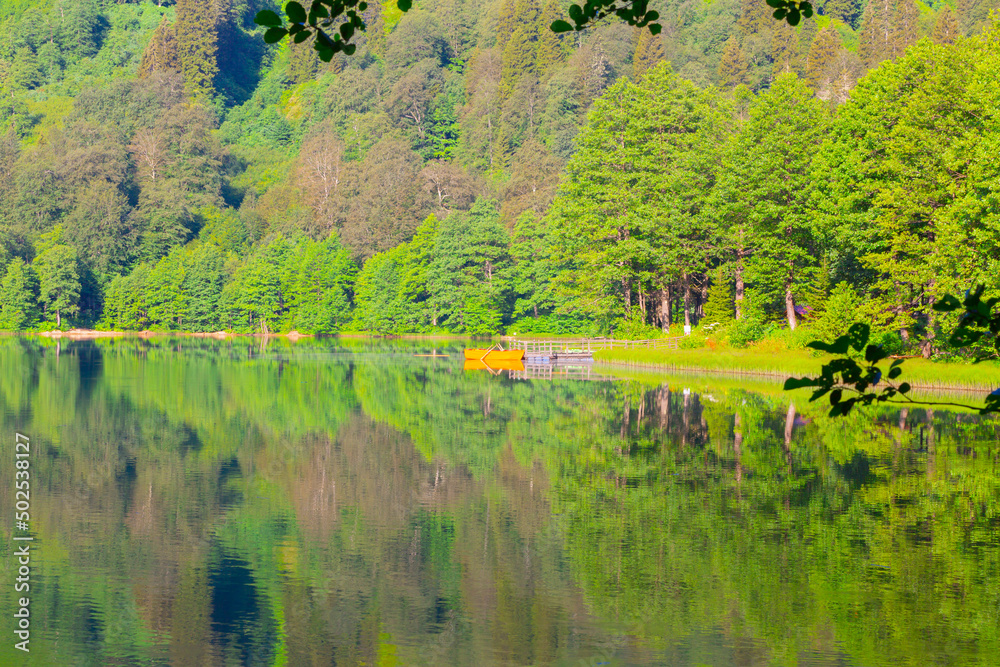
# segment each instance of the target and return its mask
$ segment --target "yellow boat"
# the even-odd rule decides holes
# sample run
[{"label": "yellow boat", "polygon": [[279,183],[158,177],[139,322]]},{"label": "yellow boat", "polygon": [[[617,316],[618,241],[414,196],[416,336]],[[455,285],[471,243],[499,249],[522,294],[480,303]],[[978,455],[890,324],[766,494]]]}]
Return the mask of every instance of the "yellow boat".
[{"label": "yellow boat", "polygon": [[482,349],[465,349],[465,359],[470,360],[480,360],[485,361],[493,365],[493,362],[500,361],[519,361],[523,359],[525,354],[524,350],[504,350]]},{"label": "yellow boat", "polygon": [[467,359],[464,363],[464,370],[482,370],[497,371],[501,370],[524,371],[524,364],[518,360],[498,360],[487,363],[483,361]]}]

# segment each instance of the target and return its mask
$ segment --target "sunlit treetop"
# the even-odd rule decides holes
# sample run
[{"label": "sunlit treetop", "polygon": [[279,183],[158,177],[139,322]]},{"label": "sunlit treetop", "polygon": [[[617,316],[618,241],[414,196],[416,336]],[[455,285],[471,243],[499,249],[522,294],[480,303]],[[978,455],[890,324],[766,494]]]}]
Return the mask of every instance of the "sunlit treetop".
[{"label": "sunlit treetop", "polygon": [[[367,25],[362,15],[370,5],[364,0],[313,0],[308,9],[301,3],[294,0],[284,6],[285,17],[269,10],[260,11],[255,18],[256,23],[267,28],[264,39],[268,43],[276,43],[290,36],[299,45],[315,35],[314,47],[323,61],[329,62],[337,52],[352,56],[357,46],[351,41],[358,32],[366,31]],[[583,3],[570,5],[567,20],[562,19],[551,22],[550,28],[553,32],[560,33],[585,30],[611,15],[633,27],[646,28],[654,35],[660,33],[662,26],[656,22],[659,18],[658,12],[648,9],[648,0],[587,0]],[[773,17],[794,26],[804,17],[813,17],[813,9],[809,0],[765,0],[767,5],[774,8]],[[397,0],[397,7],[404,13],[411,9],[413,0]]]}]

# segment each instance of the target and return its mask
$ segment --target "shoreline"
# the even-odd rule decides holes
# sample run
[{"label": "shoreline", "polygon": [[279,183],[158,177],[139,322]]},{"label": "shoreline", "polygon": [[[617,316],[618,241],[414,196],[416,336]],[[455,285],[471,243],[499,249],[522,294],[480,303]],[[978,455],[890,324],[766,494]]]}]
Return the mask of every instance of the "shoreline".
[{"label": "shoreline", "polygon": [[156,337],[189,337],[223,339],[231,337],[280,338],[296,339],[316,336],[312,334],[303,334],[293,330],[292,332],[263,334],[257,333],[238,333],[222,331],[210,332],[158,332],[146,330],[142,331],[106,331],[87,329],[72,329],[65,331],[56,330],[40,332],[29,332],[25,334],[57,339],[86,340],[102,338],[135,337],[146,339]]},{"label": "shoreline", "polygon": [[204,332],[169,331],[109,331],[89,329],[72,329],[64,331],[55,330],[32,332],[0,332],[0,335],[19,335],[38,336],[56,339],[66,338],[76,340],[123,337],[151,338],[156,337],[190,337],[223,339],[233,337],[274,338],[286,338],[292,340],[304,338],[384,339],[389,340],[463,340],[468,341],[488,338],[477,337],[461,334],[381,334],[358,332],[352,332],[329,334],[305,334],[295,330],[282,333],[245,333],[226,331]]},{"label": "shoreline", "polygon": [[[748,377],[774,380],[778,385],[788,378],[819,374],[820,366],[826,360],[822,357],[813,357],[809,359],[813,368],[804,368],[799,364],[789,364],[787,368],[762,367],[753,354],[740,355],[735,353],[732,365],[719,365],[720,357],[714,364],[710,362],[701,363],[696,359],[679,359],[673,362],[656,359],[652,360],[616,358],[624,355],[599,351],[594,354],[595,365],[624,370],[639,370],[648,372],[704,374],[733,377]],[[996,369],[995,379],[971,378],[967,380],[946,377],[973,368],[972,364],[921,361],[902,366],[904,373],[899,380],[909,383],[914,390],[956,392],[979,396],[1000,386],[1000,369]],[[629,356],[653,356],[643,351],[630,351]],[[936,371],[941,375],[941,379],[930,378]],[[785,354],[794,354],[793,350]]]}]

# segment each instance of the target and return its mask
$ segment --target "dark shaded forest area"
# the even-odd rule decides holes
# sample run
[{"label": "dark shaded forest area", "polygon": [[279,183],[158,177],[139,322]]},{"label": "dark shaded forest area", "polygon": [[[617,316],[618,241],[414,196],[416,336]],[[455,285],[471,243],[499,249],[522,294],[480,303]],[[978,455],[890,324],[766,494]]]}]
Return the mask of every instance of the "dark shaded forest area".
[{"label": "dark shaded forest area", "polygon": [[883,343],[930,353],[949,322],[929,308],[937,296],[981,281],[996,288],[998,110],[1000,35],[988,20],[992,0],[940,2],[831,0],[796,28],[770,17],[770,8],[758,0],[654,3],[664,28],[658,37],[616,22],[564,37],[547,29],[566,9],[554,0],[422,0],[404,17],[391,2],[371,7],[357,53],[322,63],[308,44],[267,46],[251,17],[271,4],[254,0],[143,2],[14,0],[0,8],[0,329],[25,330],[74,325],[135,330],[306,332],[619,333],[650,336],[677,323],[724,328],[733,344],[747,344],[776,322],[807,335],[836,336],[860,316],[874,323]]}]

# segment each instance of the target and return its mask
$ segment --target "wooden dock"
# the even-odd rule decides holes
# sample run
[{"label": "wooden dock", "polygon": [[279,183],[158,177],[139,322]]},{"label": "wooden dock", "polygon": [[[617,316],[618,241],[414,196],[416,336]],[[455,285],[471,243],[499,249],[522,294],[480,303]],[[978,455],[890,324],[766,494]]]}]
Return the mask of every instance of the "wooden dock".
[{"label": "wooden dock", "polygon": [[503,342],[509,349],[524,350],[526,359],[575,360],[592,359],[594,351],[609,349],[679,349],[680,337],[640,340],[622,340],[607,338],[553,339],[522,339],[507,337]]}]

